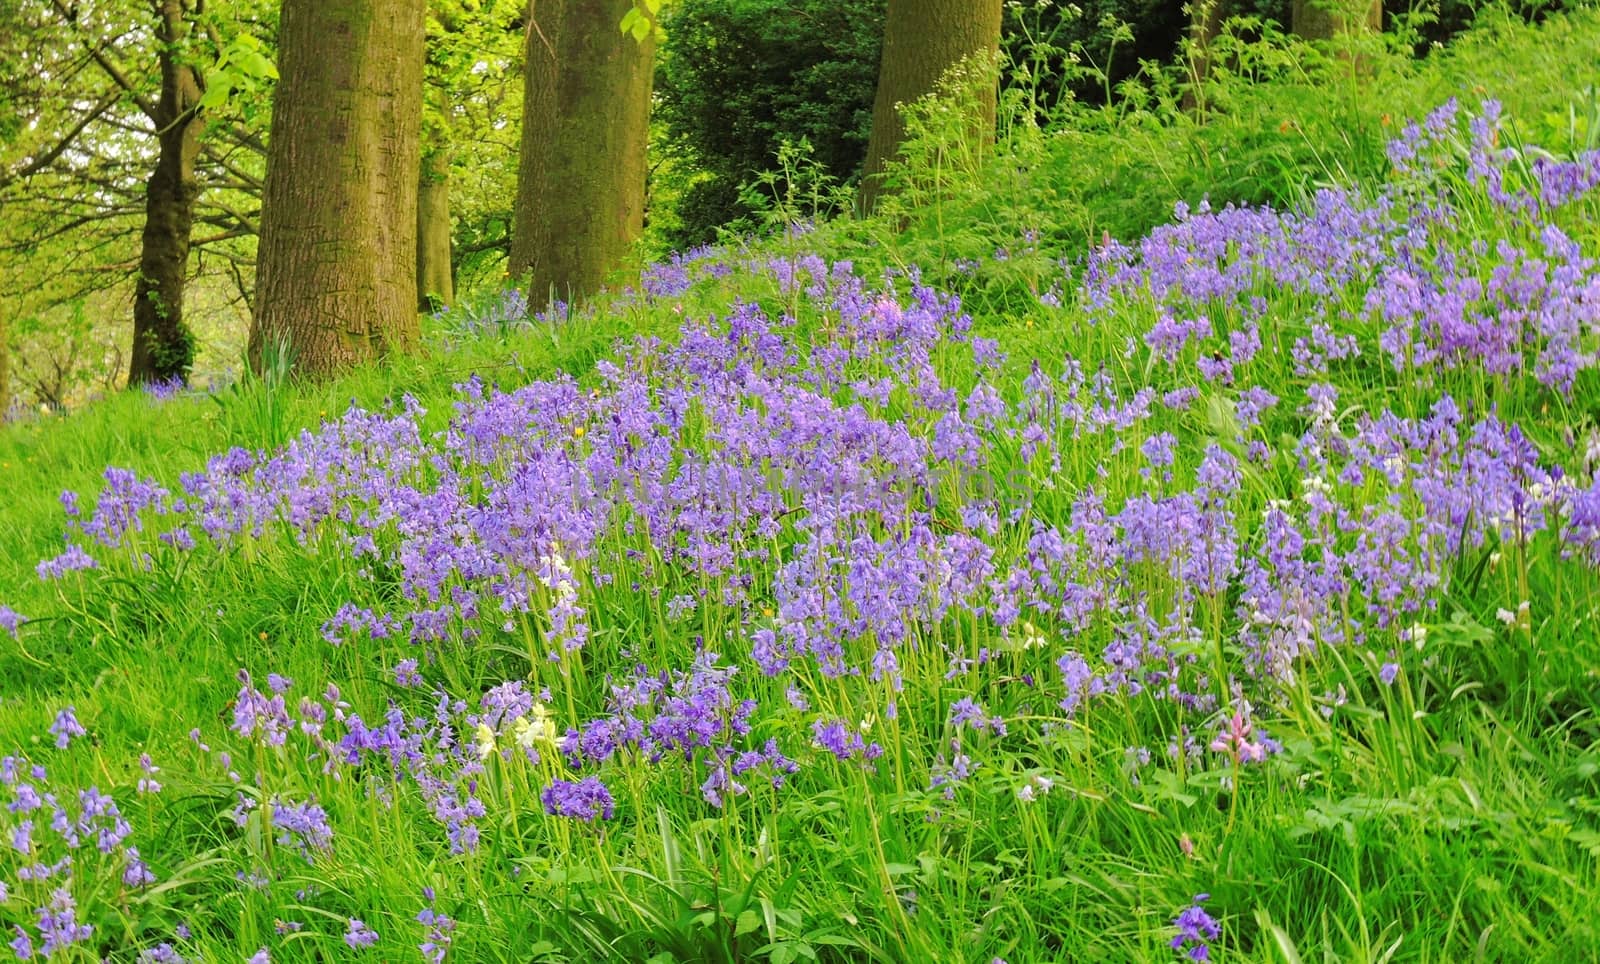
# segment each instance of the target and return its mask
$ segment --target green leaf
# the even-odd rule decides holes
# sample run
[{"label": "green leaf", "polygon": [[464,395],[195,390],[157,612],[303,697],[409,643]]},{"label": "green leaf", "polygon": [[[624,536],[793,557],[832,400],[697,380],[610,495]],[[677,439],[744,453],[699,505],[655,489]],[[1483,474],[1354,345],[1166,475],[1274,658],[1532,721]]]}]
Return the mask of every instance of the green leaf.
[{"label": "green leaf", "polygon": [[738,915],[735,928],[735,936],[742,936],[757,930],[762,927],[762,916],[753,910],[747,910]]},{"label": "green leaf", "polygon": [[278,79],[278,73],[274,63],[267,57],[255,51],[245,51],[239,57],[237,61],[242,73],[254,79]]},{"label": "green leaf", "polygon": [[1184,791],[1182,783],[1175,772],[1168,770],[1157,770],[1152,781],[1155,791],[1154,795],[1156,799],[1174,801],[1186,808],[1191,807],[1199,800],[1198,796]]},{"label": "green leaf", "polygon": [[206,89],[197,105],[202,110],[213,110],[225,104],[231,91],[224,77],[214,76],[208,79]]},{"label": "green leaf", "polygon": [[1207,426],[1222,440],[1231,442],[1242,434],[1235,415],[1235,405],[1232,400],[1220,395],[1211,395],[1206,399],[1205,410]]}]

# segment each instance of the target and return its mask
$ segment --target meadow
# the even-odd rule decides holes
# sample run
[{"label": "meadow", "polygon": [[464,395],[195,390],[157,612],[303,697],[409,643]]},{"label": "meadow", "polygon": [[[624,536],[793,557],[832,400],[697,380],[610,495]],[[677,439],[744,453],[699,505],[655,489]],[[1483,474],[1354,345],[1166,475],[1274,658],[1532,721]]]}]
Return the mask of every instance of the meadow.
[{"label": "meadow", "polygon": [[[1578,89],[1553,94],[1538,71],[1475,74],[1510,48],[1539,60],[1553,36],[1600,39],[1600,18],[1575,14],[1420,72],[1381,114],[1370,148],[1269,206],[1152,199],[1148,168],[1127,174],[1113,213],[1158,202],[1165,223],[1114,237],[1019,229],[1003,247],[977,229],[953,239],[894,210],[870,225],[799,226],[777,238],[683,252],[644,269],[636,285],[578,311],[529,318],[517,293],[495,291],[434,322],[432,352],[318,386],[252,376],[211,394],[130,393],[74,415],[0,429],[0,540],[0,924],[18,960],[953,961],[1582,961],[1600,958],[1600,481],[1600,134]],[[939,230],[1007,199],[991,181],[984,195],[952,195]],[[1172,133],[1129,123],[1092,136],[1143,146]]]}]

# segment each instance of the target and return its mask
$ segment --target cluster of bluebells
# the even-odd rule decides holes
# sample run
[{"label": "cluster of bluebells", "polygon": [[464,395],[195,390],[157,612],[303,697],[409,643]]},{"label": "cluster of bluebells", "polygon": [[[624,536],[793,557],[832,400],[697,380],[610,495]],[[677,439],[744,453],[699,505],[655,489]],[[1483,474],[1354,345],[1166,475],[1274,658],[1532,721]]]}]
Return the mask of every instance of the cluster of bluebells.
[{"label": "cluster of bluebells", "polygon": [[748,792],[747,780],[753,775],[764,775],[776,790],[800,765],[783,754],[776,739],[769,739],[759,747],[749,745],[750,717],[758,709],[755,701],[735,696],[736,668],[722,663],[717,653],[702,652],[686,671],[654,671],[638,665],[630,676],[611,685],[608,713],[569,729],[559,743],[567,761],[574,767],[599,766],[621,755],[656,765],[681,765],[702,776],[701,795],[714,806],[722,806],[729,795],[738,796]]},{"label": "cluster of bluebells", "polygon": [[76,739],[87,735],[87,731],[77,718],[75,707],[70,705],[59,710],[48,730],[54,739],[54,744],[57,749],[65,749]]},{"label": "cluster of bluebells", "polygon": [[361,919],[351,918],[348,922],[348,926],[343,940],[352,950],[361,950],[374,946],[379,940],[379,934]]},{"label": "cluster of bluebells", "polygon": [[131,840],[132,828],[115,799],[92,785],[68,790],[57,789],[46,767],[16,755],[0,757],[0,800],[5,800],[0,822],[5,837],[0,842],[0,905],[6,902],[12,885],[34,894],[49,894],[34,910],[31,924],[13,923],[10,944],[19,959],[51,958],[91,939],[94,929],[80,909],[75,888],[84,880],[105,879],[125,899],[156,883],[156,878]]},{"label": "cluster of bluebells", "polygon": [[19,638],[21,626],[28,621],[27,618],[4,604],[0,604],[0,631],[6,632],[14,638]]},{"label": "cluster of bluebells", "polygon": [[[848,266],[804,256],[742,266],[826,321],[830,337],[806,347],[754,302],[685,326],[673,346],[642,339],[599,368],[601,388],[585,393],[566,377],[497,392],[475,379],[464,384],[448,429],[426,439],[415,401],[381,414],[357,409],[273,453],[230,451],[187,479],[178,496],[113,469],[92,515],[73,522],[97,546],[134,549],[146,527],[224,545],[279,522],[309,545],[331,530],[359,563],[398,572],[405,606],[393,611],[355,599],[328,616],[327,638],[432,647],[499,634],[534,635],[551,658],[589,645],[592,594],[623,581],[645,587],[677,570],[714,594],[666,594],[668,613],[769,604],[774,618],[749,624],[749,659],[762,674],[862,675],[897,688],[907,647],[959,612],[985,620],[1003,635],[1026,616],[1071,636],[1104,640],[1099,651],[1057,653],[1066,712],[1103,693],[1152,694],[1203,715],[1218,710],[1206,668],[1186,654],[1208,600],[1237,596],[1236,634],[1251,677],[1282,680],[1320,645],[1363,641],[1369,629],[1341,615],[1366,604],[1382,630],[1421,618],[1439,601],[1449,559],[1467,545],[1525,539],[1552,527],[1582,555],[1595,552],[1594,490],[1542,459],[1518,425],[1439,396],[1432,411],[1339,417],[1338,366],[1365,352],[1385,353],[1400,367],[1471,365],[1491,375],[1525,371],[1558,391],[1593,360],[1576,353],[1600,296],[1594,267],[1553,224],[1529,230],[1541,248],[1470,256],[1445,248],[1448,199],[1404,182],[1375,200],[1328,190],[1300,213],[1238,208],[1186,212],[1133,247],[1110,243],[1093,253],[1076,299],[1086,320],[1148,311],[1151,327],[1131,348],[1171,371],[1135,388],[1067,356],[1054,374],[1039,362],[1009,403],[995,388],[996,348],[973,334],[958,301],[909,279],[909,296],[867,286]],[[1027,484],[1002,493],[968,484],[1015,455],[1037,480],[1062,477],[1068,457],[1095,469],[1074,494],[1040,511]],[[1161,426],[1208,398],[1223,400],[1237,435],[1197,452]],[[1261,509],[1241,484],[1246,472],[1286,456],[1297,462],[1305,487]],[[638,298],[672,298],[717,261],[704,251],[653,271]],[[1363,289],[1384,327],[1376,345],[1358,342],[1332,307],[1342,291]],[[1294,406],[1249,379],[1267,356],[1285,356],[1307,382],[1305,403]],[[1460,120],[1445,110],[1402,138],[1395,164],[1435,149]],[[1147,487],[1113,502],[1101,480],[1130,449]],[[1129,570],[1171,582],[1178,604],[1154,612]],[[976,378],[956,386],[935,362],[957,346],[971,358]],[[622,571],[594,571],[602,539],[629,538]],[[1266,345],[1261,332],[1285,327],[1267,284],[1290,296],[1298,322]],[[1265,440],[1297,428],[1292,452],[1273,451]],[[83,566],[76,542],[54,569]]]},{"label": "cluster of bluebells", "polygon": [[614,799],[606,787],[597,777],[586,777],[577,781],[555,780],[541,792],[541,801],[547,814],[590,822],[600,819],[611,820],[615,812]]}]

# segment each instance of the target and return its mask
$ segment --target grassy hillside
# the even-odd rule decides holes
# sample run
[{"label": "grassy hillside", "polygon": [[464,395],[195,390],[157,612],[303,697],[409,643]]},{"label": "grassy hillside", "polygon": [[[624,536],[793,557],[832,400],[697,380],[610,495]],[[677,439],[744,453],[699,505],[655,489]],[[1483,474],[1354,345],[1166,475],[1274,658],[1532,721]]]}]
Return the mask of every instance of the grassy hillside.
[{"label": "grassy hillside", "polygon": [[1096,142],[1116,164],[1159,142],[1218,156],[1228,138],[1279,129],[1246,103],[1203,128],[1137,117],[1008,141],[1014,165],[936,191],[932,207],[679,256],[576,318],[526,319],[498,298],[438,322],[429,354],[316,387],[253,378],[214,396],[123,395],[75,416],[0,429],[0,832],[0,922],[19,958],[569,961],[1596,960],[1600,895],[1600,483],[1596,482],[1600,173],[1583,86],[1600,21],[1586,14],[1533,29],[1495,26],[1363,99],[1315,98],[1309,80],[1257,78],[1251,98],[1288,97],[1303,132],[1371,115],[1376,149],[1307,136],[1330,164],[1271,189],[1278,208],[1188,202],[1152,229],[1114,213],[1186,197],[1201,175],[1168,191],[1132,164],[1086,174],[1067,159]]}]

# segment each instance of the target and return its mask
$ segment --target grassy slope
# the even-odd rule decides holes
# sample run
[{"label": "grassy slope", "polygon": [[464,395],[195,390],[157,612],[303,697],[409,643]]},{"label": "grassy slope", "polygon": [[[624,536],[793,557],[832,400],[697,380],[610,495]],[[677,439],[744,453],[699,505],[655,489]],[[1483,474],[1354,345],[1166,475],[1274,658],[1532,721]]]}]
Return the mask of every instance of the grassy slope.
[{"label": "grassy slope", "polygon": [[[1533,634],[1497,633],[1487,644],[1463,628],[1459,647],[1493,648],[1446,659],[1460,674],[1455,692],[1380,687],[1360,660],[1316,668],[1319,685],[1348,681],[1352,702],[1334,726],[1286,710],[1272,730],[1298,736],[1288,761],[1238,796],[1151,779],[1130,784],[1120,749],[1165,738],[1158,719],[1101,720],[1098,753],[1067,740],[1016,766],[1047,766],[1066,777],[1048,815],[1012,808],[997,776],[993,822],[982,799],[964,802],[951,829],[922,822],[922,789],[862,783],[846,772],[779,814],[789,887],[775,879],[774,906],[806,915],[790,937],[834,933],[885,946],[889,957],[1162,959],[1172,916],[1202,889],[1225,924],[1219,959],[1275,960],[1291,944],[1309,961],[1321,949],[1339,959],[1443,960],[1482,950],[1487,959],[1591,960],[1598,937],[1588,911],[1600,899],[1595,862],[1594,623],[1583,596],[1595,581],[1568,575],[1547,546],[1533,570],[1539,606]],[[311,959],[315,942],[275,939],[272,918],[308,921],[333,953],[343,920],[329,924],[308,903],[367,920],[392,939],[386,959],[423,938],[414,916],[420,883],[434,882],[465,922],[459,938],[470,956],[527,959],[540,935],[563,947],[589,918],[546,913],[486,865],[436,856],[427,819],[393,820],[342,843],[338,862],[309,871],[324,899],[297,902],[293,877],[266,897],[233,886],[234,862],[206,863],[212,852],[234,861],[237,842],[214,813],[233,802],[223,768],[187,749],[191,726],[220,737],[241,666],[288,675],[307,693],[337,681],[350,702],[371,712],[394,693],[369,652],[321,643],[322,620],[359,589],[360,570],[340,559],[289,552],[268,540],[256,554],[211,562],[172,581],[95,582],[86,600],[33,580],[31,565],[61,548],[60,489],[93,494],[106,464],[130,467],[169,483],[231,445],[272,446],[356,401],[371,406],[409,392],[431,410],[423,425],[441,428],[449,412],[450,385],[474,371],[515,384],[565,371],[593,383],[592,364],[624,332],[673,330],[681,318],[668,303],[566,328],[477,341],[307,391],[247,390],[220,403],[202,397],[157,405],[135,394],[109,401],[64,423],[42,422],[0,432],[0,474],[8,488],[0,513],[0,601],[37,618],[15,647],[0,637],[0,751],[14,746],[49,764],[57,786],[129,787],[141,747],[166,766],[170,793],[158,803],[123,802],[160,877],[190,882],[127,912],[143,942],[168,934],[186,916],[202,933],[193,950],[223,961],[272,942],[278,959]],[[636,862],[661,878],[675,870],[666,836],[679,839],[688,868],[748,868],[753,827],[733,826],[699,804],[691,785],[647,791],[674,829],[658,837],[654,816],[638,813],[637,839],[605,842],[606,861]],[[1058,356],[1058,331],[1073,330],[1078,357],[1112,359],[1148,319],[1129,313],[1126,330],[1084,329],[1072,309],[1008,319],[980,315],[977,325],[1011,352],[1013,368]],[[1456,67],[1412,81],[1419,103],[1482,76],[1485,87],[1529,108],[1555,96],[1536,42],[1518,34],[1522,60],[1485,44],[1462,54]],[[659,934],[683,936],[679,960],[717,943],[720,925],[705,926],[654,891]],[[61,754],[39,744],[56,709],[72,702],[95,739]],[[696,318],[733,292],[782,304],[759,280],[699,286],[682,315]],[[1451,598],[1481,626],[1520,589],[1489,579],[1484,590]],[[910,917],[872,888],[878,870],[917,890],[922,909]],[[1379,374],[1362,375],[1365,400],[1422,404]],[[360,816],[360,799],[306,776],[309,788]],[[1304,386],[1280,362],[1267,383],[1289,399]],[[1536,395],[1507,399],[1508,417],[1538,418]],[[1566,50],[1594,50],[1593,20],[1580,34],[1561,34]],[[1191,442],[1206,435],[1200,419],[1161,422]],[[592,871],[588,840],[560,834],[543,845],[575,847]],[[860,810],[863,788],[905,820]],[[31,920],[31,904],[3,904],[0,921]],[[1125,495],[1143,483],[1131,464],[1112,483]],[[526,869],[535,878],[549,873],[551,851],[534,854]],[[933,734],[943,705],[911,710]],[[462,668],[467,683],[492,677],[493,664]],[[1087,454],[1066,471],[1082,480],[1093,464]],[[949,697],[932,672],[924,695]],[[257,758],[249,766],[276,773],[281,763]],[[1149,373],[1131,371],[1120,379],[1130,389]],[[1022,392],[1015,376],[1000,386],[1009,397]],[[120,931],[111,918],[95,921],[105,935]],[[927,766],[934,741],[913,750]]]}]

